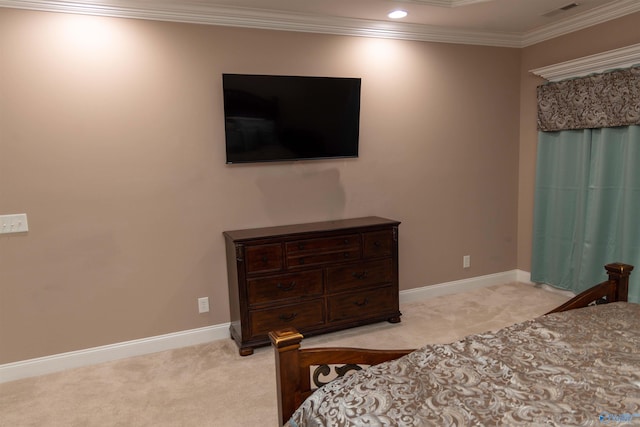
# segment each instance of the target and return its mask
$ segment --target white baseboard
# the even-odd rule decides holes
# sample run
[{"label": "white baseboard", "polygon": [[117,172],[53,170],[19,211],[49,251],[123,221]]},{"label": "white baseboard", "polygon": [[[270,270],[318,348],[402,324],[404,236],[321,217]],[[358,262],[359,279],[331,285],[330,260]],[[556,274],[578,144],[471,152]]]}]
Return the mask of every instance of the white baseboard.
[{"label": "white baseboard", "polygon": [[576,296],[576,293],[568,290],[564,290],[547,284],[541,283],[531,282],[531,274],[532,273],[520,270],[517,270],[517,281],[523,283],[536,286],[551,292],[558,293],[570,298]]},{"label": "white baseboard", "polygon": [[[178,348],[205,343],[221,339],[229,339],[229,323],[206,327],[129,341],[37,358],[0,365],[0,383],[47,374],[69,369]],[[526,273],[519,270],[514,270],[506,272],[400,291],[400,303],[414,302],[439,296],[463,292],[475,289],[518,281],[528,282]]]},{"label": "white baseboard", "polygon": [[518,270],[511,271],[482,276],[423,287],[400,291],[400,303],[414,302],[445,295],[453,294],[491,286],[514,282],[518,280]]},{"label": "white baseboard", "polygon": [[209,342],[216,340],[229,338],[229,323],[205,327],[118,343],[21,361],[0,365],[0,383],[47,374],[64,370],[147,354]]},{"label": "white baseboard", "polygon": [[531,282],[531,273],[526,271],[520,270],[516,270],[516,273],[517,281],[522,283],[533,284],[533,282]]}]

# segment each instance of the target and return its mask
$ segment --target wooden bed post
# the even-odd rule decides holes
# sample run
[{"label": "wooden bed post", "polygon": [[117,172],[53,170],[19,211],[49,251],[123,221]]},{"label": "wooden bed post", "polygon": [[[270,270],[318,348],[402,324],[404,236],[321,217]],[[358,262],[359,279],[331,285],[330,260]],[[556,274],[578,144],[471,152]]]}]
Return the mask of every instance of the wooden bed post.
[{"label": "wooden bed post", "polygon": [[625,302],[628,301],[628,288],[629,276],[634,267],[631,265],[620,263],[611,263],[604,266],[607,271],[609,276],[608,280],[601,283],[580,293],[564,304],[545,314],[549,314],[585,307],[590,304],[606,297],[606,303],[621,301]]},{"label": "wooden bed post", "polygon": [[628,301],[628,288],[630,272],[635,268],[631,265],[620,263],[613,263],[605,265],[605,267],[609,276],[609,280],[617,283],[615,299],[617,301]]},{"label": "wooden bed post", "polygon": [[284,424],[288,418],[296,409],[298,404],[295,400],[296,393],[299,388],[300,381],[299,354],[298,350],[303,336],[294,327],[280,330],[269,332],[269,336],[275,351],[276,374],[278,395],[278,414],[280,426]]}]

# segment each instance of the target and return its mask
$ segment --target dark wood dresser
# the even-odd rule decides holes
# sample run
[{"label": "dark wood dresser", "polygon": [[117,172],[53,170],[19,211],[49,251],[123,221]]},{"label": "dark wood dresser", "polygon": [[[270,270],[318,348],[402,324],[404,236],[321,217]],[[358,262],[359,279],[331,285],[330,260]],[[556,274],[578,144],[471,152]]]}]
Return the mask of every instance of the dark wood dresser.
[{"label": "dark wood dresser", "polygon": [[398,271],[398,221],[376,217],[361,218],[224,232],[226,247],[231,321],[230,332],[242,356],[252,354],[255,347],[269,344],[268,331],[293,326],[307,336],[386,320],[395,323],[400,321]]}]

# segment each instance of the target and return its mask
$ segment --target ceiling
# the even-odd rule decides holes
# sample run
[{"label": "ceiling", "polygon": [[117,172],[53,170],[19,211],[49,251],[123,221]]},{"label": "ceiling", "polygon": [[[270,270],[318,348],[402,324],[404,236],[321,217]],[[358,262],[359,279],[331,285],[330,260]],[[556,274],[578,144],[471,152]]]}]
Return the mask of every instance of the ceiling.
[{"label": "ceiling", "polygon": [[[640,1],[634,0],[99,0],[71,1],[43,0],[0,0],[0,7],[80,13],[99,15],[256,28],[444,42],[513,47],[523,47],[600,23],[640,11]],[[392,20],[385,15],[397,8],[406,10],[410,15],[401,20]]]}]

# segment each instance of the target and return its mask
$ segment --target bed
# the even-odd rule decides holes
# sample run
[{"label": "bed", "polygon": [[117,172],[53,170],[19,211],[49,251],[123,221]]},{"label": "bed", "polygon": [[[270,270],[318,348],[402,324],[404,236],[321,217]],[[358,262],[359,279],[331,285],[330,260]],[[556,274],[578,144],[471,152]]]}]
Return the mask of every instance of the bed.
[{"label": "bed", "polygon": [[271,332],[270,336],[275,352],[280,425],[292,427],[328,426],[517,425],[598,425],[605,422],[628,422],[640,424],[640,305],[627,302],[629,276],[634,266],[618,263],[605,265],[609,278],[543,316],[496,331],[473,335],[449,344],[428,345],[418,350],[372,350],[348,348],[300,349],[302,337],[294,328]]}]

